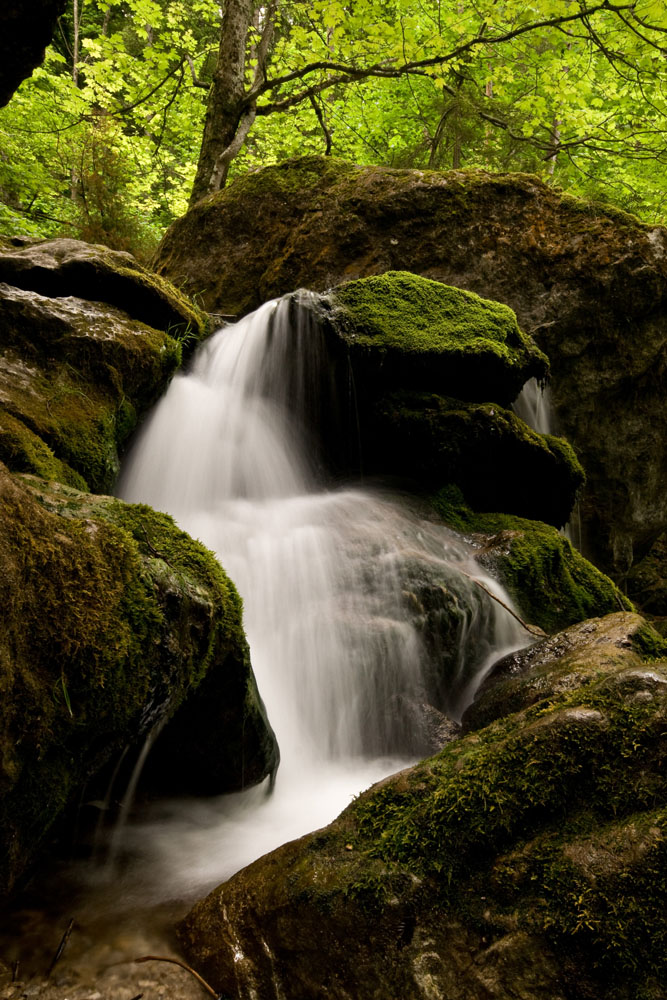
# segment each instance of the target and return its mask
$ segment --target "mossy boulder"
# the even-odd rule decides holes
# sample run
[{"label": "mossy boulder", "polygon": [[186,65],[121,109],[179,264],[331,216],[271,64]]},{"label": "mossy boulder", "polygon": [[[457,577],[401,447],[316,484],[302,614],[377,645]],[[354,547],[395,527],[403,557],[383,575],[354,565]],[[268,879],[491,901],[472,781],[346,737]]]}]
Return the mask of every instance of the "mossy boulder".
[{"label": "mossy boulder", "polygon": [[179,345],[169,334],[145,325],[112,306],[73,297],[53,298],[7,285],[0,285],[0,459],[15,471],[31,472],[81,488],[103,492],[111,489],[119,468],[118,451],[137,423],[139,415],[155,401],[182,359]]},{"label": "mossy boulder", "polygon": [[187,332],[191,340],[196,341],[208,332],[208,317],[169,282],[145,268],[130,253],[72,239],[60,238],[3,249],[0,253],[0,281],[51,298],[73,297],[115,306],[143,324],[182,337]]},{"label": "mossy boulder", "polygon": [[413,480],[423,488],[436,489],[445,482],[455,482],[475,510],[499,511],[544,521],[559,527],[566,523],[585,478],[584,473],[568,443],[562,439],[536,433],[513,413],[493,403],[470,403],[434,395],[404,392],[387,396],[378,403],[366,422],[362,422],[361,437],[365,470],[369,473],[387,473]]},{"label": "mossy boulder", "polygon": [[566,523],[585,475],[569,445],[559,438],[539,435],[503,406],[515,398],[526,379],[546,377],[548,360],[521,330],[512,311],[499,304],[407,272],[389,272],[383,275],[346,283],[323,295],[299,291],[286,299],[291,325],[281,324],[280,335],[288,339],[286,349],[299,360],[290,365],[288,399],[305,393],[297,378],[307,382],[308,431],[319,433],[320,449],[333,473],[344,476],[363,474],[407,481],[408,488],[434,489],[446,482],[456,482],[476,508],[500,510],[560,525]]},{"label": "mossy boulder", "polygon": [[[232,726],[222,714],[216,733],[218,755],[229,760],[253,759],[257,779],[275,768],[275,745],[255,688],[242,627],[240,598],[211,553],[177,529],[169,517],[107,497],[97,497],[32,477],[14,477],[0,464],[0,543],[2,619],[0,634],[0,892],[7,892],[24,871],[51,826],[87,780],[125,746],[141,737],[161,719],[172,714],[208,678],[225,678],[236,713]],[[218,792],[239,787],[245,779],[240,769],[230,781],[211,779]]]},{"label": "mossy boulder", "polygon": [[427,389],[469,400],[493,400],[505,405],[513,401],[528,378],[544,379],[548,373],[548,360],[532,340],[520,330],[514,312],[499,303],[485,300],[474,294],[402,271],[340,284],[322,299],[322,307],[329,312],[329,321],[346,344],[349,358],[354,370],[358,394],[364,396],[371,378],[375,390]]},{"label": "mossy boulder", "polygon": [[356,166],[326,158],[306,157],[246,174],[220,194],[202,200],[170,228],[157,253],[156,268],[191,294],[200,293],[207,309],[224,314],[246,313],[267,299],[304,287],[322,292],[342,282],[404,269],[509,305],[521,325],[549,356],[557,430],[572,443],[588,477],[581,505],[584,552],[619,581],[667,526],[667,494],[663,487],[667,470],[667,414],[663,405],[666,368],[664,329],[667,318],[667,240],[664,228],[645,225],[618,210],[568,197],[533,176],[466,171],[443,172]]},{"label": "mossy boulder", "polygon": [[[195,906],[180,929],[190,961],[222,995],[273,1000],[286,995],[301,998],[412,1000],[537,1000],[546,996],[553,1000],[665,1000],[667,929],[667,786],[663,775],[667,753],[667,661],[646,663],[631,643],[643,620],[627,613],[597,624],[588,641],[577,643],[577,683],[562,685],[549,681],[549,664],[542,664],[546,696],[452,742],[436,756],[365,791],[331,826],[287,845],[247,867]],[[556,648],[550,668],[561,675]],[[607,626],[616,638],[599,644]]]},{"label": "mossy boulder", "polygon": [[501,581],[511,596],[524,620],[538,626],[549,634],[589,618],[610,614],[619,609],[633,611],[633,606],[612,580],[595,567],[555,528],[545,523],[504,514],[472,512],[457,487],[447,487],[430,497],[434,509],[448,526],[461,533],[478,548],[477,559]]}]

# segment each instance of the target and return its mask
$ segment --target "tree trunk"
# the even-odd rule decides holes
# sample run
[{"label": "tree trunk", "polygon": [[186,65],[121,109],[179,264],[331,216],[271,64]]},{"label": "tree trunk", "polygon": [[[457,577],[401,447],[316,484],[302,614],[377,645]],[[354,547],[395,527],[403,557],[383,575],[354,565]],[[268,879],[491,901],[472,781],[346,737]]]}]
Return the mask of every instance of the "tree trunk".
[{"label": "tree trunk", "polygon": [[224,187],[228,168],[224,155],[234,140],[244,120],[253,112],[245,107],[245,67],[248,30],[253,21],[254,0],[225,0],[222,16],[218,61],[208,101],[206,119],[197,171],[190,200],[191,205],[203,197]]}]

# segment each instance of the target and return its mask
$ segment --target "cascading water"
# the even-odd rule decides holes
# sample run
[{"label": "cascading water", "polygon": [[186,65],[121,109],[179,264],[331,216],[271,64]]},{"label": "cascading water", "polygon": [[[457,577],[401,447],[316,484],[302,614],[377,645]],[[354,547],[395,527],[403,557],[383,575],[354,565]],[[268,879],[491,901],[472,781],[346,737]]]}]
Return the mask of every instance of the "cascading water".
[{"label": "cascading water", "polygon": [[475,561],[473,547],[396,495],[357,489],[325,490],[315,472],[317,457],[308,452],[309,385],[317,384],[326,358],[306,298],[295,311],[293,298],[267,304],[237,324],[220,331],[200,349],[189,372],[177,376],[145,427],[125,466],[117,492],[127,501],[144,502],[173,515],[182,527],[214,550],[241,593],[253,669],[282,753],[274,794],[259,789],[209,802],[163,805],[158,815],[132,832],[135,850],[149,842],[171,893],[200,891],[277,845],[330,821],[362,788],[426,752],[438,709],[455,718],[464,709],[492,660],[529,639],[514,618],[475,583],[474,576],[508,605],[511,601]]}]

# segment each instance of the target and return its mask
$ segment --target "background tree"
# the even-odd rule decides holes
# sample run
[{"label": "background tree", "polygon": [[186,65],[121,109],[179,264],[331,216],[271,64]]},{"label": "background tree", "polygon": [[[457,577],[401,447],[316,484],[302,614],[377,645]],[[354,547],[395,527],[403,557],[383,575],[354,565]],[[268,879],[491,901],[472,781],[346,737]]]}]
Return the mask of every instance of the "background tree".
[{"label": "background tree", "polygon": [[273,0],[260,6],[248,0],[227,0],[222,9],[212,0],[70,0],[44,64],[0,112],[0,226],[4,232],[27,232],[44,237],[62,231],[128,248],[148,257],[165,227],[195,199],[221,188],[233,173],[305,153],[327,153],[365,164],[533,171],[574,192],[613,201],[650,219],[662,219],[664,190],[657,180],[667,157],[666,80],[667,9],[662,1],[506,0],[346,0]]}]

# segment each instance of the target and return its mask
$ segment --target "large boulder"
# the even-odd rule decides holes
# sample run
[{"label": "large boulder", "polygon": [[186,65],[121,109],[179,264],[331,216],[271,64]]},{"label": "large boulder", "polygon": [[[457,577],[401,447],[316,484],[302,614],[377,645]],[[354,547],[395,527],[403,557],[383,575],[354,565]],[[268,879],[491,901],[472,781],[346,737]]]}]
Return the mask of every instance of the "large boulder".
[{"label": "large boulder", "polygon": [[0,11],[0,107],[5,105],[19,85],[43,60],[46,47],[50,43],[57,18],[65,12],[66,0],[33,0],[28,4],[21,0],[6,0]]},{"label": "large boulder", "polygon": [[407,272],[388,272],[383,275],[345,283],[322,295],[300,291],[286,297],[271,318],[273,336],[282,338],[281,347],[289,361],[279,390],[298,413],[298,400],[305,408],[306,433],[319,438],[317,449],[334,476],[377,476],[401,481],[413,490],[432,490],[454,481],[459,485],[473,507],[541,519],[559,526],[566,523],[585,476],[570,446],[563,439],[539,434],[505,408],[529,378],[545,378],[549,362],[531,339],[519,329],[514,312],[502,305]]},{"label": "large boulder", "polygon": [[[189,959],[218,992],[243,999],[277,1000],[281,997],[382,1000],[543,1000],[634,1000],[638,997],[665,1000],[667,789],[664,778],[667,711],[667,662],[645,662],[632,640],[644,627],[638,615],[617,614],[563,645],[573,653],[561,669],[557,647],[540,662],[543,696],[452,742],[435,757],[385,780],[360,796],[333,824],[260,858],[195,906],[180,929]],[[539,691],[528,669],[526,682]],[[559,682],[576,670],[576,681]]]},{"label": "large boulder", "polygon": [[181,360],[183,343],[196,340],[206,331],[206,318],[167,282],[149,273],[128,254],[63,238],[9,249],[0,255],[0,321],[0,459],[16,471],[32,472],[85,490],[110,491],[119,468],[118,452],[136,425],[141,414],[156,400]]},{"label": "large boulder", "polygon": [[221,193],[201,201],[168,230],[156,258],[157,269],[187,291],[200,293],[207,309],[224,314],[244,313],[264,301],[303,286],[321,292],[343,281],[405,269],[509,305],[550,358],[557,427],[573,444],[588,477],[581,508],[585,553],[619,580],[667,527],[667,495],[663,488],[667,467],[667,416],[662,402],[666,359],[663,333],[667,308],[667,259],[664,229],[646,226],[624,213],[562,195],[533,177],[468,171],[438,172],[358,166],[310,156],[247,174]]},{"label": "large boulder", "polygon": [[[197,687],[206,684],[210,717],[218,707],[217,724],[208,733],[226,767],[215,762],[193,781],[193,791],[204,779],[215,793],[237,789],[250,780],[258,780],[276,768],[277,752],[252,675],[242,624],[240,598],[211,553],[178,529],[169,517],[107,497],[90,495],[31,476],[13,477],[0,463],[0,595],[3,609],[0,637],[0,893],[7,892],[21,875],[52,825],[84,784],[129,743],[136,742],[158,723],[198,696]],[[183,791],[182,775],[176,775],[171,791]],[[208,739],[203,723],[197,732]],[[170,742],[168,725],[162,737]]]}]

